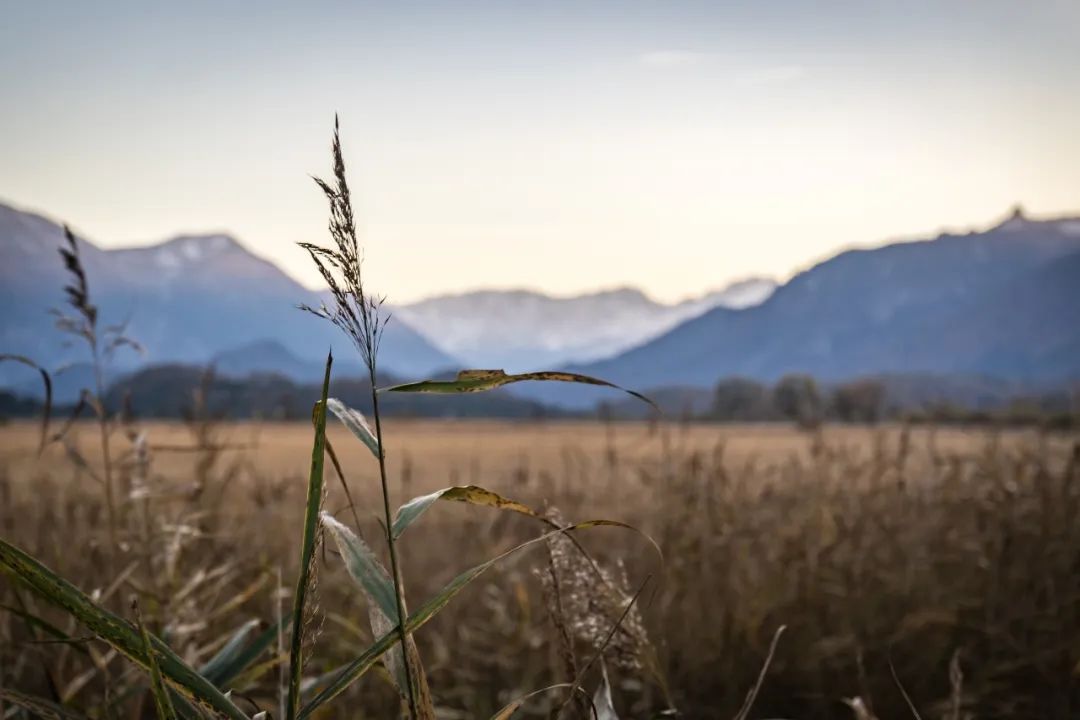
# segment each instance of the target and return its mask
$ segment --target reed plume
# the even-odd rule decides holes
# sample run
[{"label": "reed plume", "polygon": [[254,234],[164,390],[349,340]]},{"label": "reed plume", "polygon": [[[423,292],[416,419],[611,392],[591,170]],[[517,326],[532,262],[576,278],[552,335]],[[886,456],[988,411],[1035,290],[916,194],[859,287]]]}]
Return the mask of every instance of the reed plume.
[{"label": "reed plume", "polygon": [[[388,317],[381,314],[383,298],[369,294],[365,288],[362,272],[363,256],[357,237],[354,216],[341,145],[339,120],[336,116],[332,143],[333,182],[314,178],[329,202],[330,210],[329,231],[333,244],[330,248],[306,242],[300,244],[309,254],[328,286],[333,299],[332,306],[322,303],[317,309],[303,304],[301,308],[331,322],[346,334],[357,349],[367,369],[370,385],[386,535],[391,563],[391,573],[395,590],[399,640],[403,649],[409,649],[402,578],[392,529],[393,519],[390,507],[389,489],[376,380],[378,350]],[[419,717],[415,686],[418,675],[417,655],[403,651],[409,708],[413,718]]]}]

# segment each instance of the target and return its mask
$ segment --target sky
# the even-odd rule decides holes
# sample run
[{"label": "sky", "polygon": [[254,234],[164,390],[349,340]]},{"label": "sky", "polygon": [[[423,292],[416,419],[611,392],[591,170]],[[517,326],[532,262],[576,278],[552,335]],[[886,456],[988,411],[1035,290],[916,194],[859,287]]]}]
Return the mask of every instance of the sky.
[{"label": "sky", "polygon": [[368,283],[397,302],[481,287],[526,287],[563,295],[630,284],[666,302],[699,294],[746,275],[784,277],[844,248],[992,224],[1018,202],[1034,215],[1080,214],[1080,3],[1073,0],[984,0],[681,2],[675,1],[421,2],[11,2],[4,3],[0,35],[0,201],[65,221],[102,247],[142,245],[185,232],[226,231],[312,288],[319,278],[295,242],[326,240],[326,204],[309,176],[329,173],[329,141],[335,112],[340,114],[346,158],[364,242]]}]

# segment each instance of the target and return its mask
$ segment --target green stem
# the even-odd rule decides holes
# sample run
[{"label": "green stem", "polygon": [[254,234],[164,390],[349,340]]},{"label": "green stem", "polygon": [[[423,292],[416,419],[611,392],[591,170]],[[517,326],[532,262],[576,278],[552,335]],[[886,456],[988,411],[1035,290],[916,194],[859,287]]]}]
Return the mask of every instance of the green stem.
[{"label": "green stem", "polygon": [[378,451],[378,457],[386,532],[391,564],[391,571],[394,584],[396,605],[398,620],[397,626],[405,672],[411,718],[418,717],[412,671],[407,643],[407,634],[405,628],[404,596],[394,537],[392,532],[393,520],[390,507],[389,492],[377,391],[375,375],[374,362],[369,364],[373,411]]}]

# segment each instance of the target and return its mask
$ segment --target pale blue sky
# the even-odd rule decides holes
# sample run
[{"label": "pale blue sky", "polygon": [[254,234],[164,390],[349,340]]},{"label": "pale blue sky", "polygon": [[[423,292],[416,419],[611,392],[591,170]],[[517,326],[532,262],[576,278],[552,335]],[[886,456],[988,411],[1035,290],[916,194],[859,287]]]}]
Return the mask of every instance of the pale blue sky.
[{"label": "pale blue sky", "polygon": [[4,2],[0,27],[0,199],[65,220],[102,245],[142,244],[180,232],[225,229],[311,286],[317,279],[293,242],[325,239],[325,206],[307,174],[326,172],[332,114],[340,112],[350,170],[366,237],[369,282],[397,301],[480,286],[525,286],[563,293],[629,284],[668,300],[693,295],[748,273],[783,277],[840,247],[991,223],[1015,201],[1046,215],[1080,210],[1080,1],[915,0],[907,2],[720,2],[258,3]]}]

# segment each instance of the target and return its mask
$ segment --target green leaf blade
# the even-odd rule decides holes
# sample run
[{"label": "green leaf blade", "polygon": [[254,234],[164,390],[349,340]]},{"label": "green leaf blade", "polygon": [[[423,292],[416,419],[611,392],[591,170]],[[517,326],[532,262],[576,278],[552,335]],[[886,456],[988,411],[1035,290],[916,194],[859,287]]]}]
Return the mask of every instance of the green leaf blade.
[{"label": "green leaf blade", "polygon": [[321,508],[324,485],[324,463],[325,455],[327,402],[333,355],[328,353],[320,401],[316,406],[314,419],[315,431],[307,492],[299,571],[293,609],[286,716],[288,720],[296,718],[300,703],[300,688],[303,662],[302,651],[305,606],[314,562],[319,526],[318,514]]},{"label": "green leaf blade", "polygon": [[238,662],[244,658],[248,638],[259,625],[259,621],[254,619],[246,622],[238,628],[222,648],[209,660],[199,668],[199,673],[220,688],[242,670],[242,666],[237,668]]},{"label": "green leaf blade", "polygon": [[479,506],[484,506],[511,511],[538,519],[543,519],[539,513],[525,505],[482,487],[474,485],[467,486],[451,486],[432,493],[414,498],[400,507],[394,521],[392,528],[395,539],[399,538],[409,526],[417,520],[432,505],[440,500],[461,502]]},{"label": "green leaf blade", "polygon": [[37,628],[51,636],[55,642],[64,644],[83,655],[88,655],[89,651],[84,647],[79,638],[74,638],[47,621],[24,610],[13,606],[0,604],[0,609],[7,611],[23,619],[29,628]]},{"label": "green leaf blade", "polygon": [[508,374],[503,370],[461,370],[453,381],[427,380],[393,386],[385,389],[386,392],[399,392],[449,394],[482,392],[496,389],[506,385],[524,381],[563,382],[606,387],[621,391],[648,404],[659,412],[659,407],[648,397],[636,391],[628,389],[602,379],[580,374],[560,371],[543,371],[518,374]]},{"label": "green leaf blade", "polygon": [[154,699],[155,707],[159,720],[176,720],[176,713],[164,683],[158,662],[148,633],[139,612],[137,603],[133,603],[133,609],[135,614],[143,649],[148,661],[151,680],[151,693]]},{"label": "green leaf blade", "polygon": [[86,717],[50,700],[26,694],[13,689],[0,687],[0,699],[7,701],[27,711],[33,715],[48,720],[88,720]]},{"label": "green leaf blade", "polygon": [[508,720],[531,699],[540,695],[563,689],[569,690],[572,692],[579,692],[588,697],[585,691],[571,683],[557,683],[528,693],[513,700],[504,706],[491,717],[490,720]]},{"label": "green leaf blade", "polygon": [[[592,520],[553,530],[519,544],[490,559],[459,574],[415,612],[409,616],[405,626],[406,633],[411,634],[417,631],[437,614],[463,589],[499,562],[527,548],[543,542],[556,535],[593,527],[617,527],[639,532],[636,528],[622,522],[607,520]],[[299,713],[298,720],[305,720],[320,707],[340,694],[350,685],[374,666],[381,656],[398,643],[399,636],[396,628],[384,634],[360,656],[342,670],[335,680],[308,702]]]},{"label": "green leaf blade", "polygon": [[[374,637],[380,637],[397,629],[399,623],[394,586],[389,573],[366,542],[346,526],[324,512],[322,516],[323,525],[334,538],[350,576],[361,588],[367,601],[371,628]],[[410,662],[405,664],[399,644],[391,647],[383,661],[402,696],[406,701],[409,680],[407,666],[415,673],[421,673],[418,653],[413,638],[408,636],[406,650],[410,655]],[[426,686],[426,679],[417,674],[414,686]]]},{"label": "green leaf blade", "polygon": [[[84,593],[29,555],[0,538],[0,565],[18,577],[39,595],[65,610],[95,635],[136,664],[149,671],[151,662],[146,653],[139,633],[131,624],[96,604]],[[247,720],[246,715],[213,685],[189,666],[162,641],[151,634],[150,638],[162,676],[182,697],[217,715],[236,720]]]},{"label": "green leaf blade", "polygon": [[356,410],[347,406],[341,401],[335,398],[328,398],[326,402],[327,407],[352,434],[360,440],[371,452],[376,459],[379,457],[379,445],[374,433],[363,414]]},{"label": "green leaf blade", "polygon": [[360,586],[369,600],[375,603],[384,614],[391,620],[392,626],[397,626],[398,620],[394,587],[390,575],[367,543],[328,513],[322,512],[321,522],[334,538],[345,562],[348,573]]}]

